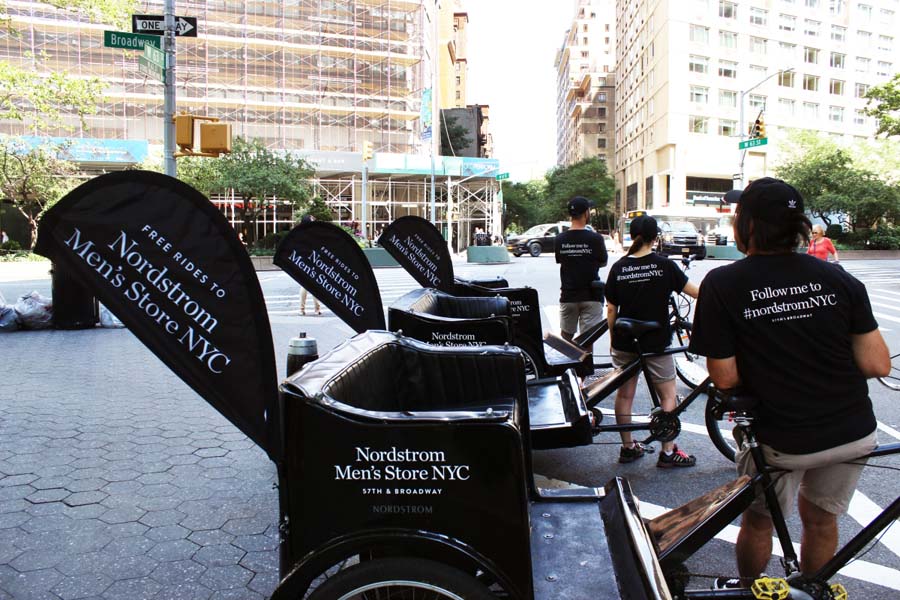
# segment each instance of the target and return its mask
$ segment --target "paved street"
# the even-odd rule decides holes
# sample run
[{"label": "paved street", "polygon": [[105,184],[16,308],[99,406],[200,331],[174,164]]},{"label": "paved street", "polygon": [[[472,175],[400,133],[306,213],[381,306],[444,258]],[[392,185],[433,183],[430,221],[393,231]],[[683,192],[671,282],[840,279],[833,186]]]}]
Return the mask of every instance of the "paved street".
[{"label": "paved street", "polygon": [[[260,450],[213,410],[125,330],[19,332],[0,337],[0,362],[4,369],[0,398],[0,600],[101,598],[110,599],[250,599],[267,597],[277,582],[277,506],[273,466]],[[629,477],[647,516],[680,504],[733,478],[733,466],[716,453],[704,432],[701,403],[688,411],[679,444],[699,457],[696,469],[660,473],[650,458],[628,465],[616,464],[617,436],[600,435],[593,446],[535,453],[535,470],[544,476],[579,484],[599,485],[618,473]],[[287,340],[301,330],[316,338],[322,353],[353,333],[327,311],[321,316],[299,316],[299,287],[280,271],[259,273],[270,315],[279,373],[283,375]],[[900,531],[895,527],[841,578],[853,597],[896,599],[900,584]],[[900,346],[900,261],[845,261],[844,266],[865,281],[888,344],[896,351]],[[456,263],[457,275],[482,277],[502,274],[514,285],[531,285],[540,291],[546,329],[554,328],[559,279],[552,256],[514,258],[509,265],[479,266]],[[890,471],[867,469],[849,516],[841,521],[844,541],[897,495],[896,475]],[[34,289],[50,294],[46,265],[0,265],[0,292],[12,303],[17,295]],[[687,567],[695,573],[732,574],[734,529],[730,529],[691,560]],[[900,439],[900,406],[897,395],[872,382],[870,387],[884,442]],[[398,268],[376,270],[385,307],[416,284]],[[705,261],[690,269],[694,281],[720,263]],[[647,409],[649,402],[641,388],[635,408]],[[601,339],[596,350],[603,354],[609,342]],[[900,467],[896,458],[879,464]]]}]

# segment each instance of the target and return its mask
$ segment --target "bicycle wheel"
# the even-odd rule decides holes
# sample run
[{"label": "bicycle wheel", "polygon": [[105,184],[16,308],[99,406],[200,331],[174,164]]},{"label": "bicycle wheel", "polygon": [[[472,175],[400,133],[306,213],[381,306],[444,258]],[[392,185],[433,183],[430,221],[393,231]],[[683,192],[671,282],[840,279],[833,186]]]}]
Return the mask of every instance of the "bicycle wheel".
[{"label": "bicycle wheel", "polygon": [[386,558],[362,562],[338,573],[327,580],[309,596],[309,600],[495,600],[495,596],[473,577],[459,570],[441,563],[428,560],[412,558]]},{"label": "bicycle wheel", "polygon": [[713,444],[720,453],[730,461],[734,462],[736,452],[738,448],[736,443],[733,437],[731,429],[727,427],[723,428],[723,419],[717,418],[717,410],[719,402],[714,396],[709,396],[705,409],[705,422],[708,434]]},{"label": "bicycle wheel", "polygon": [[880,383],[893,390],[900,391],[900,353],[891,356],[891,371],[889,375],[885,377],[879,377],[878,379]]},{"label": "bicycle wheel", "polygon": [[[704,381],[708,376],[705,357],[689,352],[684,352],[673,355],[677,375],[682,382],[693,390]],[[690,342],[690,329],[686,322],[677,318],[673,326],[673,334],[672,345],[687,346]]]}]

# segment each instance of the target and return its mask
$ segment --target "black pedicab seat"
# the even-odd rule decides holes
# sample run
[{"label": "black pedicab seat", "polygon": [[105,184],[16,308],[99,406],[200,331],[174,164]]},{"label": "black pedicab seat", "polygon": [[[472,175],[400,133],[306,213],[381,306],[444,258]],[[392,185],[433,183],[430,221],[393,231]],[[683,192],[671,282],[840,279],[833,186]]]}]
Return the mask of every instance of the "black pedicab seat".
[{"label": "black pedicab seat", "polygon": [[[498,584],[513,598],[619,598],[634,583],[635,569],[642,574],[640,590],[655,586],[655,554],[634,536],[643,526],[639,515],[629,507],[630,491],[610,493],[586,488],[545,492],[536,489],[531,468],[524,362],[518,349],[510,347],[436,347],[387,332],[371,331],[357,336],[309,365],[283,383],[280,396],[285,448],[280,483],[282,515],[282,581],[272,600],[301,598],[318,576],[353,556],[370,559],[413,557],[450,565]],[[637,563],[630,551],[617,558],[609,548],[638,544]],[[668,596],[643,592],[626,594],[634,598],[664,598]]]},{"label": "black pedicab seat", "polygon": [[[476,297],[457,297],[431,288],[422,288],[410,292],[399,299],[388,309],[388,329],[431,344],[446,346],[472,346],[516,344],[514,332],[517,326],[510,314],[512,302],[504,296]],[[572,447],[590,444],[592,440],[590,415],[578,382],[571,369],[553,377],[547,377],[527,382],[532,448],[539,449]]]}]

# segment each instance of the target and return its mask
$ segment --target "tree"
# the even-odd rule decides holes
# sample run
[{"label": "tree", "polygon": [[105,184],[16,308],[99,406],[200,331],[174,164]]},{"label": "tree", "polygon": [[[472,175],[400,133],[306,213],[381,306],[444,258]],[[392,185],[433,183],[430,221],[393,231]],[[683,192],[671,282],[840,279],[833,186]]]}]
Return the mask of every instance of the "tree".
[{"label": "tree", "polygon": [[[28,125],[38,132],[58,127],[69,128],[64,122],[63,115],[74,113],[85,127],[85,117],[96,112],[98,99],[106,85],[96,78],[88,79],[73,78],[67,73],[50,72],[45,63],[49,57],[45,54],[23,56],[32,63],[26,66],[16,65],[6,60],[0,60],[0,120],[28,121]],[[43,0],[45,4],[64,10],[86,14],[91,20],[118,25],[123,24],[135,5],[134,0]],[[21,35],[11,28],[11,20],[8,16],[5,23],[10,35]],[[6,15],[6,1],[0,0],[0,15]]]},{"label": "tree", "polygon": [[31,238],[29,248],[33,248],[37,235],[38,222],[43,213],[54,204],[75,185],[74,176],[77,170],[73,164],[57,158],[59,148],[50,146],[31,148],[7,138],[0,141],[0,194],[6,200],[28,220],[31,231]]},{"label": "tree", "polygon": [[594,157],[584,159],[570,166],[563,166],[554,168],[546,175],[547,183],[546,199],[544,215],[546,221],[552,221],[567,218],[566,204],[573,196],[585,196],[594,202],[596,211],[600,213],[607,212],[614,195],[614,180],[608,173],[606,162]]},{"label": "tree", "polygon": [[308,206],[304,209],[295,213],[295,220],[298,221],[306,214],[312,215],[316,220],[329,222],[334,220],[334,214],[321,197],[316,196],[316,197],[312,199]]},{"label": "tree", "polygon": [[239,137],[234,139],[232,152],[220,158],[190,158],[179,164],[179,178],[207,195],[219,194],[234,195],[239,201],[234,208],[247,228],[248,243],[256,240],[256,221],[272,199],[289,202],[295,214],[303,208],[312,196],[312,189],[306,181],[314,175],[312,167],[304,160],[287,153],[275,152],[267,148],[258,140],[249,140]]},{"label": "tree", "polygon": [[896,73],[891,80],[881,85],[870,88],[866,95],[868,102],[865,110],[868,115],[876,118],[878,125],[876,135],[883,134],[887,136],[900,136],[900,73]]},{"label": "tree", "polygon": [[440,151],[442,156],[458,156],[467,147],[472,143],[471,138],[465,136],[469,132],[465,126],[457,124],[457,117],[447,116],[442,110],[442,127],[440,128],[441,144],[441,149]]},{"label": "tree", "polygon": [[502,188],[504,209],[503,218],[503,231],[511,230],[522,231],[540,222],[538,218],[544,182],[539,180],[525,183],[502,181]]}]

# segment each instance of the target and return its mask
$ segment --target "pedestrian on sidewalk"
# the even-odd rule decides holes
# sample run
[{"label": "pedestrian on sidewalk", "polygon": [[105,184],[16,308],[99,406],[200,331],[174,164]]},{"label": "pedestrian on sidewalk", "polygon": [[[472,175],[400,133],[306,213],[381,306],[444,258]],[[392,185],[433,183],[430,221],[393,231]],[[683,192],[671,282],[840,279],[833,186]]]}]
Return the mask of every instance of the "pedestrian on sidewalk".
[{"label": "pedestrian on sidewalk", "polygon": [[[637,349],[633,340],[616,332],[614,327],[617,317],[658,322],[662,328],[645,334],[640,340],[641,352],[662,352],[670,343],[672,336],[669,324],[669,298],[672,293],[684,293],[696,299],[699,289],[674,262],[653,252],[653,247],[659,235],[658,224],[652,216],[640,216],[631,221],[630,232],[633,242],[626,255],[611,267],[606,284],[607,318],[611,334],[611,356],[614,366],[621,367],[637,359]],[[673,411],[676,406],[676,373],[672,354],[645,358],[663,411]],[[639,375],[637,374],[617,390],[615,402],[616,423],[621,424],[631,423],[632,407]],[[657,463],[658,468],[693,467],[697,460],[678,448],[674,441],[663,442]],[[638,459],[652,450],[634,441],[631,432],[621,432],[622,445],[618,462],[627,463]]]},{"label": "pedestrian on sidewalk", "polygon": [[[753,427],[768,465],[787,471],[773,481],[783,515],[788,516],[796,502],[802,524],[800,570],[805,575],[813,575],[833,557],[838,541],[837,517],[847,510],[865,461],[851,460],[869,452],[876,446],[876,420],[868,393],[867,378],[887,375],[891,370],[890,355],[875,320],[865,286],[846,271],[794,250],[809,237],[810,223],[803,211],[803,199],[797,190],[783,181],[767,177],[753,181],[746,189],[729,191],[725,200],[737,204],[733,229],[737,247],[747,257],[710,271],[704,279],[695,312],[690,350],[706,357],[709,374],[717,389],[738,389],[759,399]],[[763,498],[758,497],[744,514],[736,544],[737,566],[742,579],[717,582],[718,587],[735,587],[758,578],[771,560],[773,524]],[[756,474],[746,446],[737,453],[736,464],[739,474]]]},{"label": "pedestrian on sidewalk", "polygon": [[806,253],[822,260],[827,261],[829,255],[833,255],[835,264],[839,262],[839,257],[836,249],[831,240],[825,236],[825,232],[822,225],[817,224],[812,226],[812,236]]}]

